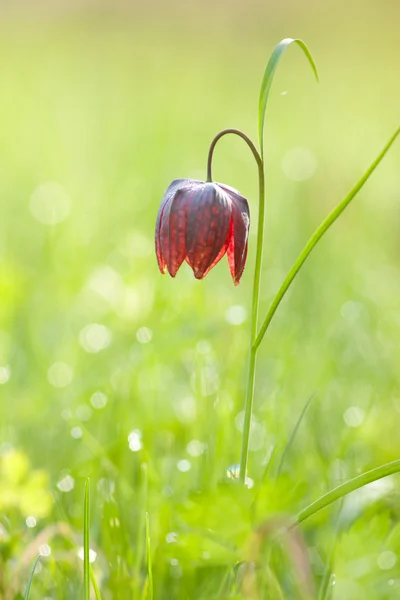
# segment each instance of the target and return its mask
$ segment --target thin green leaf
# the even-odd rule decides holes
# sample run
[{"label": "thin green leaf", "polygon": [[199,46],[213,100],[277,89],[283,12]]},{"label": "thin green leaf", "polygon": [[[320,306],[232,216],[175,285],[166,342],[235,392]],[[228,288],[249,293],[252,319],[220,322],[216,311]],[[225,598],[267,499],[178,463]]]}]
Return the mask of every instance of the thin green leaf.
[{"label": "thin green leaf", "polygon": [[143,589],[141,590],[141,578],[142,569],[146,559],[146,541],[145,537],[147,496],[148,480],[148,468],[146,463],[142,463],[141,468],[141,490],[140,495],[141,497],[138,503],[140,517],[137,524],[136,549],[136,556],[134,568],[134,597],[140,597],[141,593],[143,593]]},{"label": "thin green leaf", "polygon": [[94,589],[96,600],[101,600],[101,596],[100,593],[94,574],[94,573],[92,568],[90,564],[90,577],[93,589]]},{"label": "thin green leaf", "polygon": [[148,581],[149,583],[149,595],[148,593],[149,600],[153,600],[154,595],[153,586],[152,562],[151,559],[151,545],[150,530],[149,519],[149,515],[146,511],[146,538],[147,560]]},{"label": "thin green leaf", "polygon": [[296,43],[303,51],[309,62],[318,82],[319,80],[318,73],[315,63],[309,50],[305,43],[299,39],[286,38],[277,44],[272,53],[268,62],[263,78],[260,91],[258,118],[258,127],[260,150],[261,157],[263,158],[263,137],[264,125],[267,102],[274,75],[280,59],[287,47],[293,43]]},{"label": "thin green leaf", "polygon": [[314,392],[309,398],[305,404],[302,410],[294,428],[290,437],[284,449],[277,471],[277,479],[280,474],[286,457],[290,450],[292,446],[298,430],[308,408],[310,404],[316,395],[316,392]]},{"label": "thin green leaf", "polygon": [[316,230],[309,240],[285,278],[272,303],[252,348],[257,349],[261,342],[278,307],[294,279],[302,266],[318,242],[350,203],[369,178],[373,172],[382,160],[396,139],[400,132],[400,127],[399,127],[378,156],[345,198],[337,205]]},{"label": "thin green leaf", "polygon": [[31,587],[36,568],[40,558],[39,554],[36,558],[31,570],[28,582],[27,583],[26,589],[25,591],[24,600],[28,600],[29,599]]},{"label": "thin green leaf", "polygon": [[328,600],[331,596],[332,589],[331,580],[333,572],[333,562],[335,549],[339,534],[340,527],[341,521],[341,512],[343,504],[343,498],[339,505],[339,509],[337,515],[333,538],[329,554],[327,559],[324,573],[318,595],[318,600]]},{"label": "thin green leaf", "polygon": [[90,481],[87,477],[85,485],[84,510],[84,596],[85,600],[90,600],[90,562],[89,558],[90,546]]},{"label": "thin green leaf", "polygon": [[396,460],[366,472],[338,486],[302,510],[297,516],[295,520],[297,525],[332,503],[342,498],[352,492],[368,484],[398,472],[400,471],[400,459]]}]

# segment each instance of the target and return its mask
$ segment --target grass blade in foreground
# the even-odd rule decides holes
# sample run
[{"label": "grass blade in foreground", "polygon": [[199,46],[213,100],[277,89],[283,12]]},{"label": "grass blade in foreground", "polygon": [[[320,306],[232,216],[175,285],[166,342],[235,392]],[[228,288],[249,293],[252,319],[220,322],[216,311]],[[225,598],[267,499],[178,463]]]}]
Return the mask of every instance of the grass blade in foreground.
[{"label": "grass blade in foreground", "polygon": [[277,293],[273,301],[254,344],[254,349],[258,348],[280,303],[297,274],[311,252],[326,232],[350,203],[369,178],[386,154],[400,133],[400,127],[399,127],[378,156],[365,173],[349,193],[332,211],[320,225],[311,237],[293,265]]},{"label": "grass blade in foreground", "polygon": [[150,530],[149,519],[149,515],[146,511],[146,538],[147,560],[148,579],[149,585],[149,592],[148,594],[149,600],[153,600],[154,595],[153,586],[152,561],[151,563],[151,547]]},{"label": "grass blade in foreground", "polygon": [[305,43],[299,39],[286,38],[281,41],[274,49],[268,62],[263,78],[260,91],[258,118],[258,129],[260,149],[261,158],[263,158],[264,147],[263,142],[263,135],[266,107],[269,93],[277,66],[282,55],[288,46],[295,43],[302,49],[308,60],[318,82],[319,81],[317,69],[315,63],[309,50]]},{"label": "grass blade in foreground", "polygon": [[343,505],[343,499],[339,505],[339,509],[337,515],[336,524],[334,530],[334,534],[331,547],[325,568],[325,569],[321,584],[318,594],[318,600],[330,600],[332,593],[332,588],[331,579],[333,572],[333,562],[336,544],[339,536],[340,527],[341,519],[341,513]]},{"label": "grass blade in foreground", "polygon": [[24,600],[28,600],[29,599],[31,587],[36,568],[40,558],[39,554],[36,558],[31,570],[28,582],[27,583],[26,589],[24,597]]},{"label": "grass blade in foreground", "polygon": [[90,577],[93,589],[95,593],[96,600],[101,600],[101,596],[100,593],[94,574],[92,567],[89,564],[90,570]]},{"label": "grass blade in foreground", "polygon": [[290,437],[284,449],[280,462],[278,466],[276,477],[278,478],[281,472],[286,457],[290,450],[296,436],[298,430],[310,404],[314,398],[317,392],[313,392],[307,401],[302,410],[294,428]]},{"label": "grass blade in foreground", "polygon": [[90,481],[87,477],[85,485],[84,510],[84,596],[85,600],[90,600],[90,563],[89,559],[90,543],[90,505],[89,507],[90,499]]},{"label": "grass blade in foreground", "polygon": [[313,515],[320,510],[326,507],[330,504],[342,498],[348,494],[368,484],[393,474],[400,472],[400,459],[391,462],[366,472],[338,486],[320,498],[298,513],[295,519],[295,524],[298,524]]}]

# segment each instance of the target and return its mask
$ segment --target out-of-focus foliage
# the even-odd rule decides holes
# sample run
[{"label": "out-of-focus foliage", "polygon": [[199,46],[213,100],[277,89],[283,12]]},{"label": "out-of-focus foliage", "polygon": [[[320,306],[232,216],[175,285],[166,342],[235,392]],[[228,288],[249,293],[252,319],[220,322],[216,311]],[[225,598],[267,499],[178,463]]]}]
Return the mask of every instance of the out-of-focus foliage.
[{"label": "out-of-focus foliage", "polygon": [[[290,265],[317,224],[358,179],[399,124],[398,10],[392,2],[367,1],[360,19],[358,3],[320,3],[220,3],[205,10],[203,3],[127,7],[63,11],[41,5],[39,12],[2,12],[0,41],[0,598],[20,598],[38,551],[42,556],[32,584],[31,598],[74,599],[83,595],[83,494],[85,477],[91,477],[91,557],[93,570],[104,599],[146,598],[145,513],[149,514],[155,598],[161,600],[228,598],[314,598],[326,578],[329,599],[395,600],[400,588],[399,478],[391,477],[360,491],[305,522],[297,532],[275,537],[300,509],[337,484],[369,468],[399,457],[400,399],[400,246],[400,148],[396,145],[350,208],[319,245],[282,305],[260,351],[247,489],[237,487],[234,476],[240,453],[256,218],[257,176],[252,157],[240,139],[223,140],[215,153],[214,176],[249,197],[252,223],[248,265],[239,288],[233,288],[225,259],[200,283],[184,265],[175,280],[159,275],[153,249],[155,216],[164,191],[174,177],[204,177],[208,144],[219,129],[235,125],[256,139],[258,89],[269,53],[281,37],[304,37],[316,60],[322,81],[317,87],[301,54],[288,49],[275,80],[267,115],[265,143],[268,193],[261,312],[265,310]],[[279,460],[303,406],[315,394],[278,477]]]}]

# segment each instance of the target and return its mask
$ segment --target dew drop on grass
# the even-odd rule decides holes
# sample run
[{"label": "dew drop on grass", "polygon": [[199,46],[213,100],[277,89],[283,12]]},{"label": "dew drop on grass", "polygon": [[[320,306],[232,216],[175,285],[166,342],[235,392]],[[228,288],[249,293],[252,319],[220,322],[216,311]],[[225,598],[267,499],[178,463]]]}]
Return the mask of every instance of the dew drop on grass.
[{"label": "dew drop on grass", "polygon": [[169,532],[166,536],[166,541],[168,544],[175,543],[176,543],[178,538],[178,534],[175,532]]},{"label": "dew drop on grass", "polygon": [[229,466],[226,474],[228,479],[233,479],[235,480],[239,478],[240,470],[240,465],[238,464],[237,464]]}]

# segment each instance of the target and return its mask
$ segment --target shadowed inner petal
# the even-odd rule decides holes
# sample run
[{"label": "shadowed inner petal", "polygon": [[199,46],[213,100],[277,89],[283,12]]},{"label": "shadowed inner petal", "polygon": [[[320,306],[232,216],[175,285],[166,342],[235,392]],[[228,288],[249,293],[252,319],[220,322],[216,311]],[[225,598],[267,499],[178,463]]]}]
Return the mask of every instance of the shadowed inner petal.
[{"label": "shadowed inner petal", "polygon": [[196,278],[201,279],[222,257],[226,253],[229,229],[231,218],[231,203],[224,191],[219,189],[213,184],[207,182],[201,190],[197,189],[191,203],[187,221],[186,243],[187,249],[187,260],[194,272]]},{"label": "shadowed inner petal", "polygon": [[227,253],[229,267],[235,285],[239,284],[245,265],[247,256],[249,225],[249,207],[246,199],[240,196],[235,198],[232,207],[233,234],[230,238]]},{"label": "shadowed inner petal", "polygon": [[158,213],[156,225],[155,245],[156,249],[156,255],[158,263],[159,269],[163,275],[166,271],[166,260],[165,260],[161,245],[161,238],[160,236],[161,232],[161,228],[163,217],[165,210],[165,203],[163,203],[160,208]]},{"label": "shadowed inner petal", "polygon": [[230,238],[231,239],[233,232],[233,223],[231,218],[230,222],[227,237],[225,242],[220,251],[216,257],[204,273],[203,277],[207,275],[210,270],[221,260],[227,251],[229,242]]}]

